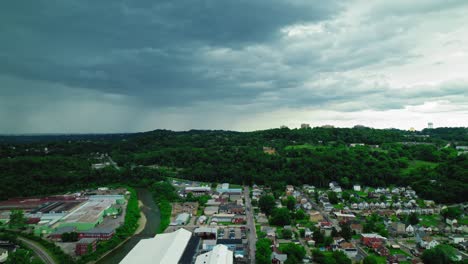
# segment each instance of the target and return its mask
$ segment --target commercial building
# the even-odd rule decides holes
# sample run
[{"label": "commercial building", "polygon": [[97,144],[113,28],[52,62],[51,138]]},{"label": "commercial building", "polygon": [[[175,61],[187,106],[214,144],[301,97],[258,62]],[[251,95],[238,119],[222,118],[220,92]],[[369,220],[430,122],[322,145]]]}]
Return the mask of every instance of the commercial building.
[{"label": "commercial building", "polygon": [[75,252],[77,256],[81,256],[96,251],[97,240],[93,238],[86,238],[79,240],[76,244],[75,248]]},{"label": "commercial building", "polygon": [[195,235],[204,239],[216,239],[217,235],[217,228],[203,227],[197,227],[199,228],[195,228],[194,233]]},{"label": "commercial building", "polygon": [[207,194],[209,194],[211,190],[211,188],[206,186],[202,186],[200,187],[185,187],[185,194],[191,193],[195,196],[199,196]]},{"label": "commercial building", "polygon": [[190,218],[190,214],[186,213],[181,213],[176,217],[175,221],[170,223],[170,225],[174,226],[175,225],[184,225],[188,224]]},{"label": "commercial building", "polygon": [[95,200],[89,201],[83,204],[69,214],[62,218],[59,223],[59,227],[70,226],[76,227],[78,231],[82,231],[91,229],[95,227],[99,224],[103,222],[104,216],[108,215],[108,214],[113,212],[112,206],[115,201],[106,199],[107,200]]},{"label": "commercial building", "polygon": [[49,236],[50,239],[57,240],[61,240],[62,236],[64,233],[68,233],[75,232],[76,230],[76,228],[72,226],[64,226],[66,227],[61,227],[53,231]]},{"label": "commercial building", "polygon": [[232,264],[233,262],[233,252],[229,250],[227,246],[223,245],[216,245],[213,249],[213,250],[203,254],[199,255],[196,259],[195,264]]},{"label": "commercial building", "polygon": [[176,231],[171,233],[159,234],[153,238],[147,239],[142,239],[125,257],[119,264],[136,264],[134,263],[143,264],[177,264],[182,258],[192,237],[191,232],[181,228]]},{"label": "commercial building", "polygon": [[99,227],[98,228],[94,228],[89,230],[79,232],[79,238],[94,238],[100,240],[107,240],[111,239],[115,232],[115,230],[111,228],[107,228]]},{"label": "commercial building", "polygon": [[217,214],[218,214],[219,210],[219,207],[217,206],[207,206],[206,208],[205,206],[204,213],[205,215],[210,216]]}]

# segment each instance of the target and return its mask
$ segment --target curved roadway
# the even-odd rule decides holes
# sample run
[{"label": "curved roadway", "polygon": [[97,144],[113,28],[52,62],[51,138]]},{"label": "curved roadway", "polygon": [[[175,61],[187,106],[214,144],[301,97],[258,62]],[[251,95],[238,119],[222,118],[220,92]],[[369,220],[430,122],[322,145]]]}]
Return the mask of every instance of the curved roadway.
[{"label": "curved roadway", "polygon": [[35,253],[44,263],[49,264],[56,264],[55,260],[52,257],[48,252],[37,243],[33,241],[22,237],[18,237],[18,241],[19,240],[25,244],[25,245],[33,251],[35,252]]}]

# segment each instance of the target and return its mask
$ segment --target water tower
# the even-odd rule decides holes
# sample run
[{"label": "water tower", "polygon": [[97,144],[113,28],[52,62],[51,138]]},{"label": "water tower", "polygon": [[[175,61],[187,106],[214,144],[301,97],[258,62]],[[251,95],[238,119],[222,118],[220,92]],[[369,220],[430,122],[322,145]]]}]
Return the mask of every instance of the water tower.
[{"label": "water tower", "polygon": [[428,124],[428,129],[433,129],[433,124],[434,123],[430,122]]}]

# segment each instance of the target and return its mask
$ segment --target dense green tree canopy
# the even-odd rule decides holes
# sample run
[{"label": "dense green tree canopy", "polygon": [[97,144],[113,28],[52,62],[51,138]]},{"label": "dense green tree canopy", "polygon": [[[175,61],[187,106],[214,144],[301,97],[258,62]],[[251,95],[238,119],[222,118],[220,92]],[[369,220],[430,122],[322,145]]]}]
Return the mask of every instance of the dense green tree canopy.
[{"label": "dense green tree canopy", "polygon": [[272,195],[264,195],[260,197],[259,202],[259,207],[261,211],[267,215],[270,215],[275,207],[276,206],[275,199]]},{"label": "dense green tree canopy", "polygon": [[[175,132],[163,130],[132,134],[22,137],[0,137],[0,177],[9,184],[0,185],[0,200],[18,196],[61,192],[86,187],[91,183],[97,186],[115,182],[139,183],[171,176],[210,182],[228,182],[242,184],[267,184],[277,196],[287,184],[310,184],[320,187],[326,187],[330,181],[336,181],[348,188],[355,183],[372,186],[410,185],[424,198],[446,203],[465,202],[468,188],[468,155],[457,155],[454,145],[468,145],[468,128],[442,128],[413,132],[391,129],[383,130],[367,128],[314,128],[310,129],[274,129],[244,133],[227,131],[199,131]],[[91,170],[91,164],[100,162],[95,159],[96,153],[107,153],[119,164],[119,169],[111,167],[100,170]],[[263,153],[263,146],[275,148],[277,154],[271,155]],[[363,143],[367,146],[350,147],[349,143]]]}]

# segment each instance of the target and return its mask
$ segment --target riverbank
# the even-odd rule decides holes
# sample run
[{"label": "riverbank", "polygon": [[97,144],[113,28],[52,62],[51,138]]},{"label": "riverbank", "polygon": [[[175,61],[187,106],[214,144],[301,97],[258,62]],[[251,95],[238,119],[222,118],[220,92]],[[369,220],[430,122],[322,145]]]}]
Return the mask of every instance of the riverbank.
[{"label": "riverbank", "polygon": [[140,217],[138,221],[138,227],[134,234],[135,235],[137,235],[141,233],[144,229],[146,225],[147,220],[145,215],[142,209],[144,205],[140,199],[138,202],[139,203],[140,213]]},{"label": "riverbank", "polygon": [[106,253],[97,260],[89,263],[92,264],[97,263],[116,250],[117,250],[129,240],[134,236],[140,234],[144,229],[146,225],[147,220],[145,215],[143,211],[141,209],[142,209],[144,205],[141,200],[138,200],[138,203],[140,210],[140,217],[138,221],[138,227],[135,232],[134,235],[127,238],[114,248]]},{"label": "riverbank", "polygon": [[141,188],[137,188],[138,203],[140,210],[141,217],[138,221],[139,226],[135,231],[133,236],[129,237],[121,243],[113,250],[109,252],[98,261],[95,263],[100,264],[112,264],[119,263],[133,248],[141,239],[149,238],[154,237],[159,226],[160,222],[160,214],[158,206],[155,203],[151,194],[147,189]]}]

